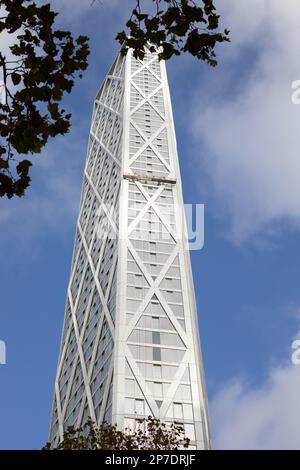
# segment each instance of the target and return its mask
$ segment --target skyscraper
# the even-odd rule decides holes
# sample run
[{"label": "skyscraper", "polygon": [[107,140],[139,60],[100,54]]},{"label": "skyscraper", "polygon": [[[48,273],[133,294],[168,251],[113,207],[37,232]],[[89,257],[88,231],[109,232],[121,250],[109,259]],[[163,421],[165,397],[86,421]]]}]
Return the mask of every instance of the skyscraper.
[{"label": "skyscraper", "polygon": [[180,214],[183,208],[183,202],[173,119],[165,66],[156,53],[147,52],[143,61],[135,59],[130,50],[125,57],[119,54],[108,73],[95,99],[69,283],[50,428],[50,442],[57,443],[68,425],[79,425],[85,422],[88,416],[99,423],[104,421],[117,424],[120,429],[135,427],[135,418],[152,415],[166,422],[182,422],[193,448],[206,449],[210,447],[205,386],[198,334],[197,316],[189,253],[186,249],[185,231]]}]

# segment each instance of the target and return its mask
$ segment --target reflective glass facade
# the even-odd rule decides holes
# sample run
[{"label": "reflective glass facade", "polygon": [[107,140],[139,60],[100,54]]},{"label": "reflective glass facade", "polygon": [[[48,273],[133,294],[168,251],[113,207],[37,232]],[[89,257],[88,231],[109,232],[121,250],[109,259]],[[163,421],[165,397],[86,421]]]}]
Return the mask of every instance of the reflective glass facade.
[{"label": "reflective glass facade", "polygon": [[187,437],[191,438],[191,448],[210,448],[205,387],[199,340],[193,282],[181,215],[183,204],[173,119],[165,66],[156,54],[147,53],[143,61],[136,60],[130,51],[125,57],[119,55],[110,70],[95,100],[83,184],[66,306],[50,429],[50,441],[56,443],[68,425],[80,425],[90,416],[99,423],[103,421],[115,423],[121,428],[135,429],[137,417],[155,416],[167,422],[183,422]]}]

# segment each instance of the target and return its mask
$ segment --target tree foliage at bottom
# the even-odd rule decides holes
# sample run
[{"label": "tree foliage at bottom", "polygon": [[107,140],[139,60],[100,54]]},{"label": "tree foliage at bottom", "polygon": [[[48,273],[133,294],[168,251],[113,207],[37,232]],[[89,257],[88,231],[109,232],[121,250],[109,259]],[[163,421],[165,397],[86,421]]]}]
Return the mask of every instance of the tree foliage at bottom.
[{"label": "tree foliage at bottom", "polygon": [[98,426],[90,417],[85,425],[76,428],[72,426],[68,427],[57,447],[53,447],[50,443],[46,444],[43,450],[175,450],[181,447],[188,448],[190,441],[184,434],[184,428],[182,424],[178,423],[167,424],[150,416],[146,419],[136,419],[137,426],[134,431],[128,428],[123,432],[117,429],[116,425],[105,423]]}]

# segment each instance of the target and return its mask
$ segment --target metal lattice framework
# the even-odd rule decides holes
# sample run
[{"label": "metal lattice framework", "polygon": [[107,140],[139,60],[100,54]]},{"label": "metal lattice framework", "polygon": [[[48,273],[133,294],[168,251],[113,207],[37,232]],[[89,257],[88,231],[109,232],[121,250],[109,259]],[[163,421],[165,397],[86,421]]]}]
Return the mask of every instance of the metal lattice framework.
[{"label": "metal lattice framework", "polygon": [[68,425],[79,425],[85,422],[88,416],[99,423],[105,421],[115,423],[122,429],[136,427],[136,417],[153,415],[167,422],[178,421],[184,424],[186,434],[191,440],[191,448],[210,448],[205,388],[199,342],[193,283],[181,214],[183,204],[173,119],[165,66],[156,54],[147,53],[143,61],[135,60],[130,51],[125,57],[119,55],[110,70],[95,100],[73,256],[67,299],[60,354],[55,385],[55,393],[50,430],[50,441],[56,445]]}]

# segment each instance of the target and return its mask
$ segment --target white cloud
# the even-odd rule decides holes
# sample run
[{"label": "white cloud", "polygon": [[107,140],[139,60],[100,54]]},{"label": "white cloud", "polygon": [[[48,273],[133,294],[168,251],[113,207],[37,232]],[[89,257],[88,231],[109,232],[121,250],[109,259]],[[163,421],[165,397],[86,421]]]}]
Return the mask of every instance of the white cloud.
[{"label": "white cloud", "polygon": [[300,402],[299,398],[300,380],[300,366],[289,364],[284,367],[279,367],[271,371],[267,381],[259,388],[251,389],[241,380],[237,379],[226,385],[218,394],[211,403],[211,411],[214,434],[213,445],[215,449],[300,449],[299,430]]},{"label": "white cloud", "polygon": [[[281,224],[298,229],[300,228],[300,106],[293,105],[291,101],[291,82],[300,78],[300,69],[298,45],[300,21],[300,3],[296,0],[279,1],[257,0],[229,0],[224,8],[224,2],[219,6],[225,24],[231,29],[232,42],[220,49],[219,54],[224,67],[216,72],[213,84],[208,83],[199,91],[199,111],[195,117],[193,130],[196,142],[203,144],[205,149],[199,165],[202,172],[203,163],[212,182],[211,190],[219,212],[230,217],[230,235],[237,242],[244,242],[254,235],[270,233]],[[218,91],[213,96],[213,86]],[[225,97],[230,89],[230,96]]]}]

